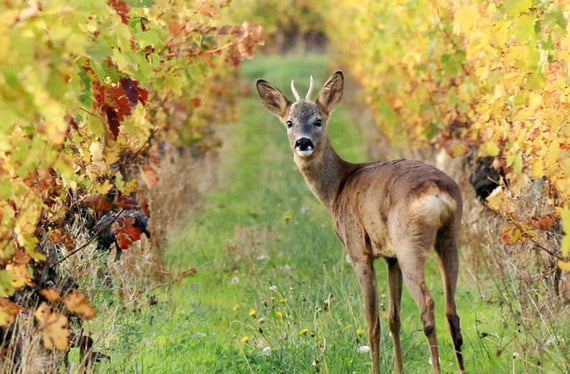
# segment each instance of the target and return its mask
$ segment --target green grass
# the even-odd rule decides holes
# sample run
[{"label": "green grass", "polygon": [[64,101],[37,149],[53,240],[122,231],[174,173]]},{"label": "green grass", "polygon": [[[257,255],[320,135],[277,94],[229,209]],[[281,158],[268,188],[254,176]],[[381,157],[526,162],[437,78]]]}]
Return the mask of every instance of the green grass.
[{"label": "green grass", "polygon": [[[357,352],[358,347],[367,344],[365,319],[362,298],[355,274],[345,259],[345,251],[333,232],[330,217],[311,194],[293,163],[283,126],[263,108],[256,94],[241,100],[241,122],[228,129],[227,145],[222,152],[220,186],[206,195],[206,207],[192,213],[185,228],[174,236],[165,254],[167,264],[175,273],[194,267],[196,274],[166,288],[156,290],[157,305],[143,307],[139,312],[119,316],[109,339],[111,362],[99,364],[100,371],[114,373],[316,373],[367,373],[370,367],[370,355]],[[459,284],[457,302],[462,322],[466,366],[469,373],[513,373],[512,342],[504,341],[505,330],[512,328],[513,321],[504,321],[498,304],[486,303],[479,298],[474,284]],[[256,78],[264,78],[288,91],[289,79],[295,79],[297,88],[302,94],[307,88],[309,75],[313,74],[316,84],[321,84],[330,72],[325,57],[313,56],[304,59],[261,56],[243,66],[242,79],[254,83]],[[405,290],[402,305],[402,336],[404,365],[407,373],[429,372],[427,343],[422,330],[416,306]],[[329,127],[330,136],[339,153],[352,161],[366,160],[365,147],[357,129],[341,106],[333,115]],[[443,372],[455,372],[456,367],[448,331],[443,316],[443,298],[437,265],[433,255],[428,264],[428,283],[436,302],[437,328]],[[382,351],[381,356],[383,372],[393,372],[391,342],[383,309],[388,302],[384,263],[381,259],[376,264],[381,297]],[[503,348],[505,352],[498,357],[496,348]],[[478,338],[483,331],[490,337]]]}]

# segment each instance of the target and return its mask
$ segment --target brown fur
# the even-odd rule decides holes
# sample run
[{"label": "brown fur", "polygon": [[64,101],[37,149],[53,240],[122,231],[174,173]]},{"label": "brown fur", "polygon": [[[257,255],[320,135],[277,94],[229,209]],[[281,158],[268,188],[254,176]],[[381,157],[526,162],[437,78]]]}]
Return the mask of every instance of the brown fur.
[{"label": "brown fur", "polygon": [[396,371],[401,372],[403,367],[400,343],[400,303],[403,280],[419,308],[422,321],[429,344],[434,373],[440,373],[437,342],[435,334],[434,303],[424,281],[424,265],[429,251],[433,245],[439,256],[443,272],[446,301],[446,314],[456,353],[456,358],[460,372],[464,372],[463,357],[461,352],[462,338],[454,298],[458,269],[458,253],[457,242],[462,210],[462,200],[458,185],[442,171],[418,161],[402,160],[356,164],[342,160],[333,149],[326,133],[326,125],[329,115],[342,98],[344,78],[341,72],[335,72],[325,83],[314,102],[303,100],[291,102],[280,90],[263,80],[258,80],[257,89],[266,108],[279,117],[286,126],[290,145],[295,155],[294,160],[311,190],[332,216],[336,233],[347,249],[358,277],[364,297],[369,329],[369,339],[373,361],[372,372],[378,374],[380,330],[376,277],[373,262],[380,256],[387,260],[390,302],[389,309],[389,323],[394,346]]}]

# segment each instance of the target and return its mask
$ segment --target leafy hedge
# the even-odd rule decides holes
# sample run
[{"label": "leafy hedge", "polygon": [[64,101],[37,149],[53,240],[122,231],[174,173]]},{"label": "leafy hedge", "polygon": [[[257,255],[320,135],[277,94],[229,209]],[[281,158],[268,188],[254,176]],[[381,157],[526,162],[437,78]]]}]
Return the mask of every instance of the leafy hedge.
[{"label": "leafy hedge", "polygon": [[[570,169],[569,76],[570,36],[567,31],[570,7],[563,2],[542,0],[505,0],[490,2],[471,0],[456,2],[441,0],[421,0],[360,3],[352,0],[343,0],[336,6],[327,7],[331,42],[339,49],[343,60],[364,87],[366,98],[382,131],[392,140],[402,139],[433,144],[444,148],[453,156],[479,155],[496,157],[504,179],[502,185],[490,198],[489,206],[509,219],[502,232],[505,244],[511,244],[553,228],[561,217],[566,234],[570,225]],[[544,193],[549,208],[533,214],[521,206],[519,197],[537,178],[545,181]],[[567,254],[570,248],[570,237],[568,233],[560,248],[548,248],[563,270],[570,270]]]},{"label": "leafy hedge", "polygon": [[[162,141],[193,145],[203,150],[215,147],[220,141],[210,135],[212,123],[226,122],[234,119],[235,69],[243,59],[252,57],[253,49],[261,43],[259,27],[246,22],[235,25],[219,21],[220,4],[207,1],[181,2],[170,0],[84,0],[80,1],[54,0],[49,2],[29,1],[5,1],[0,4],[0,218],[0,327],[10,325],[19,312],[34,315],[46,348],[67,349],[70,335],[68,317],[93,318],[96,312],[84,295],[69,288],[59,288],[51,278],[58,276],[58,264],[88,244],[110,226],[118,247],[125,249],[146,231],[145,221],[151,213],[138,191],[152,188],[157,181]],[[79,216],[92,218],[90,240],[82,243],[70,228]],[[35,296],[24,299],[17,296],[24,292]]]}]

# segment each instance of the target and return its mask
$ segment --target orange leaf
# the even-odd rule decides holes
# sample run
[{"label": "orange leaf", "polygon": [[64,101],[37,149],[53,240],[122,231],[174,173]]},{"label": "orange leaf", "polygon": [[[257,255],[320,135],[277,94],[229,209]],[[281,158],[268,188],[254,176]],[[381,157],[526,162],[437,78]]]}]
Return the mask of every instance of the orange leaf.
[{"label": "orange leaf", "polygon": [[51,313],[51,310],[46,302],[42,302],[34,314],[34,315],[36,319],[37,320],[41,322],[46,320],[47,316]]},{"label": "orange leaf", "polygon": [[52,288],[46,288],[48,289],[43,289],[39,291],[40,295],[42,295],[45,299],[51,303],[53,303],[58,302],[61,298],[60,294],[59,293],[56,289]]},{"label": "orange leaf", "polygon": [[42,334],[44,346],[45,348],[50,349],[55,348],[61,351],[65,351],[69,346],[69,338],[71,333],[67,327],[68,325],[68,321],[67,317],[59,313],[50,313],[40,327]]},{"label": "orange leaf", "polygon": [[523,236],[521,231],[520,228],[514,225],[507,225],[502,228],[501,233],[501,238],[504,245],[511,245],[520,240]]},{"label": "orange leaf", "polygon": [[5,269],[8,272],[12,273],[13,275],[12,283],[13,287],[18,288],[22,287],[27,284],[28,285],[33,286],[30,273],[28,269],[27,264],[8,264]]},{"label": "orange leaf", "polygon": [[140,168],[141,177],[150,189],[152,189],[158,182],[159,181],[159,177],[157,173],[152,166],[147,164],[143,167],[145,168]]},{"label": "orange leaf", "polygon": [[216,16],[217,15],[217,11],[216,7],[215,7],[207,1],[202,1],[198,6],[198,11],[202,14],[212,18]]},{"label": "orange leaf", "polygon": [[125,217],[117,220],[112,224],[112,228],[116,239],[118,244],[121,249],[126,249],[135,241],[139,240],[142,233],[139,228],[135,227],[134,225],[136,221],[135,218]]},{"label": "orange leaf", "polygon": [[0,298],[0,327],[5,327],[14,321],[15,318],[22,308],[21,307],[5,298]]},{"label": "orange leaf", "polygon": [[88,320],[94,318],[96,314],[96,309],[90,305],[85,295],[72,291],[65,296],[64,301],[66,308],[69,312],[73,313],[84,319]]}]

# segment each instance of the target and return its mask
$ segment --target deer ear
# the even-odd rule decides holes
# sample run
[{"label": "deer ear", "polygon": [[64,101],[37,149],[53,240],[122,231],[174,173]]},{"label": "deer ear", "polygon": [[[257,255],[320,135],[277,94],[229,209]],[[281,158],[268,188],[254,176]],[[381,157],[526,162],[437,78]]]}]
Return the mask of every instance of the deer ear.
[{"label": "deer ear", "polygon": [[287,109],[292,102],[277,88],[268,82],[262,79],[259,79],[256,85],[258,93],[265,107],[271,112],[280,118],[282,118],[286,115]]},{"label": "deer ear", "polygon": [[316,102],[325,113],[330,114],[335,107],[339,104],[342,99],[344,79],[342,71],[337,71],[330,76],[321,89],[317,97]]}]

